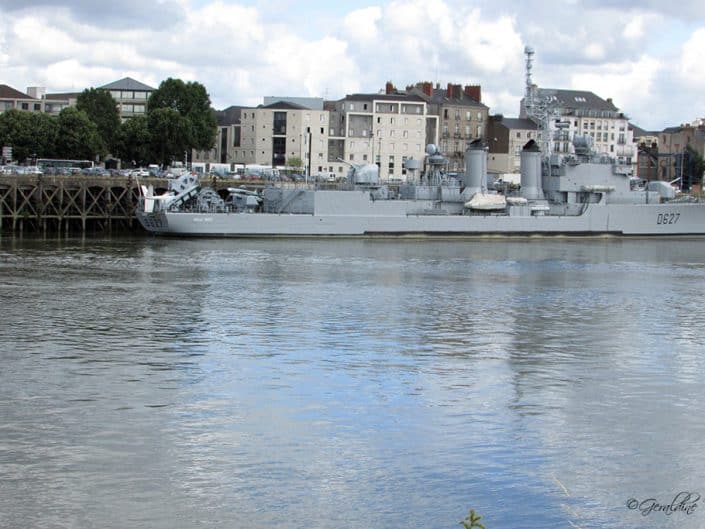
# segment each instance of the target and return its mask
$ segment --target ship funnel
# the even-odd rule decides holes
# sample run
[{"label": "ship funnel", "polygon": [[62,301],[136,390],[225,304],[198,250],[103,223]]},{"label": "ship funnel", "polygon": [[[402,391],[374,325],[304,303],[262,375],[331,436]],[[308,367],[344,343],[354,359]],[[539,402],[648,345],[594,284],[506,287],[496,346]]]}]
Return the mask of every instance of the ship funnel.
[{"label": "ship funnel", "polygon": [[541,155],[539,147],[534,140],[530,140],[524,147],[520,155],[521,171],[521,195],[528,200],[544,200],[544,195],[542,190],[541,177]]},{"label": "ship funnel", "polygon": [[479,139],[470,143],[465,153],[465,171],[463,181],[465,188],[464,194],[471,196],[476,193],[481,193],[487,191],[487,152]]}]

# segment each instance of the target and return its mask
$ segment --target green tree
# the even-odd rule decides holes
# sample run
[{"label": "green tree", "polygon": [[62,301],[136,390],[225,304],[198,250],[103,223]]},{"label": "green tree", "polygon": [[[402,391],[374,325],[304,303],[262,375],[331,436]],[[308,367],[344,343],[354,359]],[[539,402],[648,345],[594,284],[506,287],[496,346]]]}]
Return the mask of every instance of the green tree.
[{"label": "green tree", "polygon": [[57,120],[46,114],[12,109],[0,114],[0,146],[13,146],[13,157],[22,163],[33,155],[40,157],[52,157],[54,153],[58,127]]},{"label": "green tree", "polygon": [[97,126],[84,111],[79,110],[75,107],[69,107],[62,110],[58,118],[58,127],[56,156],[60,158],[77,159],[94,159],[100,152],[103,145]]},{"label": "green tree", "polygon": [[152,93],[148,101],[147,108],[148,115],[160,109],[171,109],[179,114],[184,119],[187,132],[185,139],[185,145],[186,149],[208,150],[212,149],[215,143],[217,132],[217,121],[207,91],[202,84],[195,82],[185,82],[179,79],[169,78],[161,83],[158,89]]},{"label": "green tree", "polygon": [[303,162],[301,158],[296,156],[291,156],[293,157],[288,158],[286,162],[286,165],[291,168],[298,172],[300,172],[303,167]]},{"label": "green tree", "polygon": [[59,126],[57,118],[44,113],[35,113],[33,112],[28,124],[32,141],[33,153],[42,158],[51,158],[56,156],[56,145],[58,134]]},{"label": "green tree", "polygon": [[148,126],[152,141],[151,146],[152,154],[162,165],[169,165],[173,160],[182,158],[184,151],[191,148],[190,127],[191,123],[177,111],[171,108],[157,108],[148,113]]},{"label": "green tree", "polygon": [[705,171],[705,160],[701,154],[690,145],[688,145],[685,154],[685,163],[684,168],[687,175],[686,180],[691,185],[698,185],[702,184],[703,174]]},{"label": "green tree", "polygon": [[143,166],[147,165],[152,159],[151,152],[151,136],[149,128],[148,120],[146,116],[137,116],[127,120],[121,125],[119,133],[116,139],[116,153],[118,157],[125,161],[134,165]]},{"label": "green tree", "polygon": [[97,126],[103,145],[102,155],[115,150],[117,137],[120,127],[120,117],[118,107],[116,102],[108,91],[92,88],[84,90],[77,98],[76,108],[85,112],[88,116]]}]

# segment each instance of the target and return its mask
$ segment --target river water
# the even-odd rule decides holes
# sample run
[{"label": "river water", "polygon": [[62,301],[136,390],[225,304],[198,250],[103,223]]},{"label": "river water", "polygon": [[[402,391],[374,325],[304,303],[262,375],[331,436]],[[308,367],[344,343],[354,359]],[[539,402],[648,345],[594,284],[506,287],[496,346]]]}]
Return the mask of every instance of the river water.
[{"label": "river water", "polygon": [[35,240],[2,238],[0,250],[0,528],[453,528],[473,508],[487,528],[705,528],[705,327],[705,240],[546,239],[465,241],[85,239]]}]

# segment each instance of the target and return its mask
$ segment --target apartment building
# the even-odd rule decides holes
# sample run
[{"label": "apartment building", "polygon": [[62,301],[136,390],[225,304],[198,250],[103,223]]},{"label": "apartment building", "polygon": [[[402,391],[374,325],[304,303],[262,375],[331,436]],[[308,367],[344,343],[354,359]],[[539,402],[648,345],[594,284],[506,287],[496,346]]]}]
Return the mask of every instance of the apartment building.
[{"label": "apartment building", "polygon": [[464,166],[464,154],[467,147],[474,140],[487,138],[487,132],[489,108],[481,102],[481,87],[477,85],[464,85],[448,83],[446,88],[441,88],[440,84],[436,84],[435,89],[431,82],[419,82],[412,86],[407,87],[407,93],[412,93],[420,96],[427,102],[429,115],[436,116],[438,125],[439,137],[436,142],[442,152],[448,157],[450,165],[449,170],[463,171]]},{"label": "apartment building", "polygon": [[[255,108],[239,107],[239,123],[229,123],[227,146],[226,163],[255,164],[276,167],[285,167],[289,158],[296,157],[303,161],[305,171],[315,174],[324,171],[328,157],[328,134],[329,116],[327,111],[323,110],[323,100],[316,104],[319,108],[314,109],[284,99]],[[219,133],[223,135],[223,126]],[[224,144],[221,136],[220,145]]]},{"label": "apartment building", "polygon": [[34,97],[28,93],[24,93],[8,85],[0,84],[0,113],[1,113],[7,110],[14,109],[37,112],[42,112],[44,107],[41,97]]},{"label": "apartment building", "polygon": [[[65,108],[75,105],[80,92],[57,93],[48,93],[45,87],[29,87],[26,94],[7,85],[0,85],[0,112],[14,108],[23,110],[48,113],[52,115],[57,115]],[[156,89],[127,77],[100,87],[99,89],[109,91],[118,105],[120,116],[123,121],[132,117],[146,114],[146,104],[149,96]]]},{"label": "apartment building", "polygon": [[124,121],[129,118],[145,114],[147,102],[151,93],[156,90],[154,88],[128,77],[124,78],[102,86],[97,89],[108,91],[115,100],[117,104],[121,119]]},{"label": "apartment building", "polygon": [[520,153],[529,140],[536,140],[538,132],[538,126],[534,120],[518,118],[506,118],[502,115],[490,116],[488,121],[487,144],[489,149],[488,158],[488,172],[501,174],[520,173]]},{"label": "apartment building", "polygon": [[[573,153],[572,139],[577,135],[586,135],[592,137],[594,150],[598,153],[611,157],[624,164],[635,165],[637,158],[637,146],[633,140],[633,134],[629,127],[628,119],[614,104],[611,98],[605,100],[588,91],[535,88],[535,99],[549,108],[549,144],[552,152],[565,154]],[[527,118],[526,103],[522,98],[520,109],[520,118]]]},{"label": "apartment building", "polygon": [[330,105],[330,122],[328,144],[328,170],[341,177],[346,174],[350,164],[363,164],[374,163],[378,165],[381,180],[404,181],[407,174],[404,164],[407,159],[412,158],[419,160],[425,157],[425,144],[436,142],[438,137],[436,116],[429,116],[427,103],[423,98],[415,94],[399,93],[388,83],[385,93],[367,94],[352,94]]}]

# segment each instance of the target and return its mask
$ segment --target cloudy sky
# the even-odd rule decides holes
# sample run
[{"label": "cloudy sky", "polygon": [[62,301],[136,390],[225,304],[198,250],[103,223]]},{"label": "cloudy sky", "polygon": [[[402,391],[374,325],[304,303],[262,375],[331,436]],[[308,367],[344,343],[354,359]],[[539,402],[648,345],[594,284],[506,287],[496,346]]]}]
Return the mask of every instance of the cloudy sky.
[{"label": "cloudy sky", "polygon": [[701,0],[684,0],[674,3],[652,0],[541,0],[530,2],[515,0],[380,0],[362,1],[220,0],[72,0],[0,0],[0,82],[24,91],[29,86],[46,86],[49,92],[78,91],[129,76],[155,87],[168,76],[204,83],[215,107],[261,104],[263,96],[314,96],[337,99],[354,92],[377,92],[389,79],[399,88],[422,80],[482,85],[483,99],[492,112],[516,117],[524,88],[524,45],[535,48],[534,80],[540,87],[590,90],[604,98],[610,97],[640,127],[657,130],[705,116],[705,10]]}]

